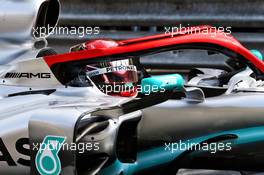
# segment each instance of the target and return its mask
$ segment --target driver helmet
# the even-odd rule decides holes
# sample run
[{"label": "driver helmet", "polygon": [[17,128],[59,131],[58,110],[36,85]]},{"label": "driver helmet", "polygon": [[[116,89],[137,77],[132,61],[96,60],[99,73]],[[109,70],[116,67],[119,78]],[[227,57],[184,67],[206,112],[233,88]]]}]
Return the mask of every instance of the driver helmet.
[{"label": "driver helmet", "polygon": [[[133,63],[133,57],[125,57],[115,61],[103,61],[99,63],[86,65],[83,70],[89,78],[98,88],[100,90],[108,95],[117,96],[128,97],[132,97],[137,95],[136,87],[138,80],[137,68]],[[70,51],[77,51],[95,49],[109,48],[118,46],[117,42],[110,40],[94,40],[94,41],[83,43],[79,45],[72,47]]]}]

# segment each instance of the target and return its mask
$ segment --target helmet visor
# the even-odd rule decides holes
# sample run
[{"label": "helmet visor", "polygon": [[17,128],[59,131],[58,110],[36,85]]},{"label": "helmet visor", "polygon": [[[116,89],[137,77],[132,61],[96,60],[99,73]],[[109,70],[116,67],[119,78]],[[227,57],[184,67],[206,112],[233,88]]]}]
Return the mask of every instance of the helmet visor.
[{"label": "helmet visor", "polygon": [[124,60],[114,61],[106,63],[105,62],[100,64],[101,65],[87,65],[87,67],[86,67],[88,70],[86,74],[94,83],[99,84],[119,84],[134,83],[138,81],[137,69],[135,65],[132,64],[132,59],[126,59]]}]

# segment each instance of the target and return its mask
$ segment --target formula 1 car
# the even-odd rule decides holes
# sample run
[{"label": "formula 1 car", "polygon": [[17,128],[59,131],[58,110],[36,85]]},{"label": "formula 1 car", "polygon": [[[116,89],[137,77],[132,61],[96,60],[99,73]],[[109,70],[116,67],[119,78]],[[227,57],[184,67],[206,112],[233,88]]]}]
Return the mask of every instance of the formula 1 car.
[{"label": "formula 1 car", "polygon": [[[263,82],[264,64],[258,51],[249,51],[230,35],[213,29],[209,26],[196,26],[172,34],[163,34],[146,37],[120,41],[104,40],[96,40],[80,44],[71,48],[70,53],[58,54],[49,48],[38,52],[35,57],[28,58],[23,54],[17,57],[8,55],[1,65],[0,72],[1,111],[0,118],[0,174],[39,174],[43,175],[74,174],[82,175],[99,174],[113,175],[148,174],[176,174],[178,170],[182,168],[264,172],[264,163],[263,148],[264,144],[263,91]],[[223,67],[203,66],[182,67],[185,72],[177,71],[170,75],[154,75],[141,63],[141,59],[148,59],[157,54],[181,54],[191,52],[205,53],[211,57],[222,55]],[[49,11],[58,13],[59,2],[55,0],[51,1],[36,1],[36,7],[41,10],[34,25],[48,24]],[[6,38],[7,34],[3,32],[2,38]],[[138,91],[138,84],[144,90]]]}]

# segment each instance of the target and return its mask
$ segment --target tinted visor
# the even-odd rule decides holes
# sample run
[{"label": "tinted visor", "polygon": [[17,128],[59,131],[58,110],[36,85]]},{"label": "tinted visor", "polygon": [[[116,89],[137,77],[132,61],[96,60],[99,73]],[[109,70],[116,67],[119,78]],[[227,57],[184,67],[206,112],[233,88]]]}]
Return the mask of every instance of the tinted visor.
[{"label": "tinted visor", "polygon": [[132,59],[126,59],[124,60],[116,61],[104,63],[102,63],[98,65],[87,65],[87,72],[86,74],[94,83],[99,84],[124,84],[134,82],[134,83],[138,81],[137,68],[132,63]]}]

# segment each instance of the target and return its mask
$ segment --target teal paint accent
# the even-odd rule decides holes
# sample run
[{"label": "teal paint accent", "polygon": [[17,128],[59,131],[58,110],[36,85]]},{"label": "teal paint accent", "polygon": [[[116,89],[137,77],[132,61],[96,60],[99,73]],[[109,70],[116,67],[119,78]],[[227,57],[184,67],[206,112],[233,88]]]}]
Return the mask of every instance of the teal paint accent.
[{"label": "teal paint accent", "polygon": [[[254,50],[250,50],[250,52],[260,60],[263,61],[263,57],[260,51],[256,50],[252,49]],[[246,69],[250,69],[248,66]]]},{"label": "teal paint accent", "polygon": [[52,171],[52,170],[55,166],[52,159],[48,156],[45,156],[42,160],[44,165],[45,165],[46,170],[48,171]]},{"label": "teal paint accent", "polygon": [[253,54],[258,58],[263,61],[263,56],[260,51],[253,49],[254,50],[250,50],[252,54]]},{"label": "teal paint accent", "polygon": [[171,75],[166,75],[154,76],[142,79],[141,83],[142,93],[145,94],[150,94],[150,93],[162,91],[167,90],[171,90],[175,88],[180,90],[183,88],[184,84],[184,80],[182,76],[178,74],[169,74]]},{"label": "teal paint accent", "polygon": [[[122,163],[118,160],[117,160],[111,165],[107,167],[100,172],[100,175],[118,174],[123,171],[123,175],[131,175],[136,172],[142,170],[160,165],[171,162],[172,161],[183,153],[189,149],[183,150],[175,150],[175,152],[166,151],[164,146],[138,153],[138,161],[135,163]],[[223,135],[231,134],[236,135],[239,137],[231,142],[233,146],[236,145],[251,143],[262,141],[264,141],[264,126],[259,126],[261,127],[257,127],[242,129],[227,131],[200,137],[192,139],[188,141],[182,141],[185,143],[189,142],[190,143],[200,143],[212,138]]]},{"label": "teal paint accent", "polygon": [[50,136],[46,136],[41,144],[40,148],[37,153],[35,160],[35,164],[39,174],[44,175],[59,175],[61,171],[61,162],[59,158],[58,154],[66,138],[64,137],[56,136],[48,135]]}]

